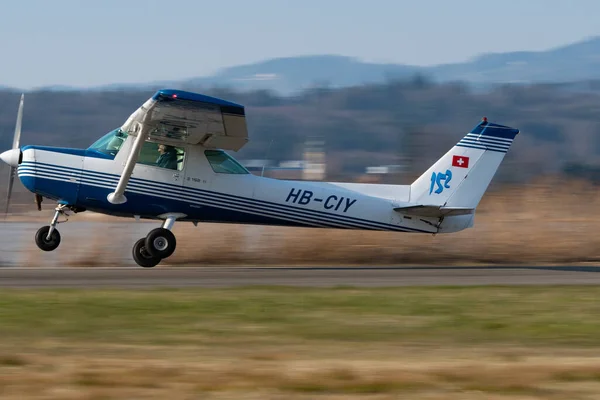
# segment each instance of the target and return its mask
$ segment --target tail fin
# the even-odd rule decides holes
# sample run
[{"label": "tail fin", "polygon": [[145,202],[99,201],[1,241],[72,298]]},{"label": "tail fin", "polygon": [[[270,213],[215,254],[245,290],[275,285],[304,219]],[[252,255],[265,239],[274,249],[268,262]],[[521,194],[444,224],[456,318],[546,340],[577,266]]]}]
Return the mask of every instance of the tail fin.
[{"label": "tail fin", "polygon": [[477,206],[519,130],[510,127],[488,122],[485,117],[479,124],[410,186],[410,203],[420,206],[432,206],[449,210],[474,210]]}]

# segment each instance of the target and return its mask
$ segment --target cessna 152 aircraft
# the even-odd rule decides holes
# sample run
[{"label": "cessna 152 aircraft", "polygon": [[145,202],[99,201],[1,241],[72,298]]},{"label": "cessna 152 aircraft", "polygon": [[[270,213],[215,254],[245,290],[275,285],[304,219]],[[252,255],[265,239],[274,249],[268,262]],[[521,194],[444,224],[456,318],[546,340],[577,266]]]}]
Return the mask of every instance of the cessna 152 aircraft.
[{"label": "cessna 152 aircraft", "polygon": [[36,231],[35,242],[42,251],[53,251],[60,245],[61,237],[56,227],[59,217],[69,211],[77,213],[87,210],[117,216],[162,220],[162,226],[150,231],[147,236],[136,241],[133,247],[133,259],[141,267],[153,267],[175,252],[176,240],[171,230],[176,221],[238,223],[428,233],[450,233],[472,227],[476,208],[519,130],[483,120],[411,185],[368,184],[278,180],[253,175],[224,150],[238,151],[248,142],[244,106],[216,98],[178,90],[159,90],[133,113],[122,126],[108,133],[86,149],[63,148],[31,145],[19,147],[23,110],[23,96],[20,103],[12,149],[0,154],[0,158],[11,167],[7,203],[7,211],[16,170],[21,183],[35,195],[39,211],[44,197],[58,202],[50,224]]}]

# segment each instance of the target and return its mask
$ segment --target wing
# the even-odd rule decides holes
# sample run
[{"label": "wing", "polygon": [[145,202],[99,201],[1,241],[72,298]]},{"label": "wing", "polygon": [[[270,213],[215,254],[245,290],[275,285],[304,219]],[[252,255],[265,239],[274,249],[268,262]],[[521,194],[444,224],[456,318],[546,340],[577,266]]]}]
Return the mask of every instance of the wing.
[{"label": "wing", "polygon": [[220,99],[199,94],[177,90],[164,89],[157,92],[130,116],[121,129],[131,135],[136,136],[141,131],[151,139],[178,143],[197,144],[206,147],[237,151],[243,147],[248,141],[248,136],[244,106]]},{"label": "wing", "polygon": [[163,89],[157,92],[132,114],[121,128],[127,134],[136,137],[115,190],[106,197],[111,204],[121,204],[127,201],[124,193],[143,144],[145,140],[152,139],[162,142],[176,144],[192,144],[212,148],[217,148],[237,151],[247,143],[248,139],[244,107],[240,105],[216,98],[184,91]]}]

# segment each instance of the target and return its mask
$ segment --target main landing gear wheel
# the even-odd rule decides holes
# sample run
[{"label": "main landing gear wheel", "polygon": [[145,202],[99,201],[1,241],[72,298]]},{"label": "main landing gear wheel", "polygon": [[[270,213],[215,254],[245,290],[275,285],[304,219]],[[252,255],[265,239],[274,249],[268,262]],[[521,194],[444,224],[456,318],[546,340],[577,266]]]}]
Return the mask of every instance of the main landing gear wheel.
[{"label": "main landing gear wheel", "polygon": [[133,256],[135,262],[142,267],[147,268],[151,268],[155,266],[160,263],[161,259],[162,258],[151,255],[146,249],[145,244],[146,238],[141,238],[134,244],[132,252]]},{"label": "main landing gear wheel", "polygon": [[152,230],[146,237],[138,240],[133,247],[133,257],[136,263],[141,266],[147,268],[156,266],[161,260],[170,256],[174,253],[176,246],[176,240],[174,234],[170,231],[176,219],[186,217],[186,214],[176,213],[165,213],[157,216],[164,221],[163,226]]},{"label": "main landing gear wheel", "polygon": [[169,230],[161,227],[152,230],[145,238],[145,248],[147,252],[154,257],[162,259],[166,258],[172,255],[176,247],[176,239],[173,233]]},{"label": "main landing gear wheel", "polygon": [[48,235],[52,226],[44,226],[38,230],[35,236],[35,240],[36,244],[41,250],[46,251],[53,251],[59,246],[61,239],[59,231],[55,229],[52,229],[52,232]]}]

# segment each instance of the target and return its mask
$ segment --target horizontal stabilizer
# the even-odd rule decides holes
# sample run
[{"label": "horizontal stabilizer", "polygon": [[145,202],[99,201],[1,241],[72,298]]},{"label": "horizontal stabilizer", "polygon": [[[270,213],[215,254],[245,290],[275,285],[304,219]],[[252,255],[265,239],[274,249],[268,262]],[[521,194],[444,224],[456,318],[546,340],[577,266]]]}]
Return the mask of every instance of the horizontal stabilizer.
[{"label": "horizontal stabilizer", "polygon": [[416,205],[414,206],[398,207],[394,208],[395,211],[400,212],[404,214],[425,217],[439,217],[461,215],[473,214],[476,210],[472,208],[454,207],[446,207],[435,205]]}]

